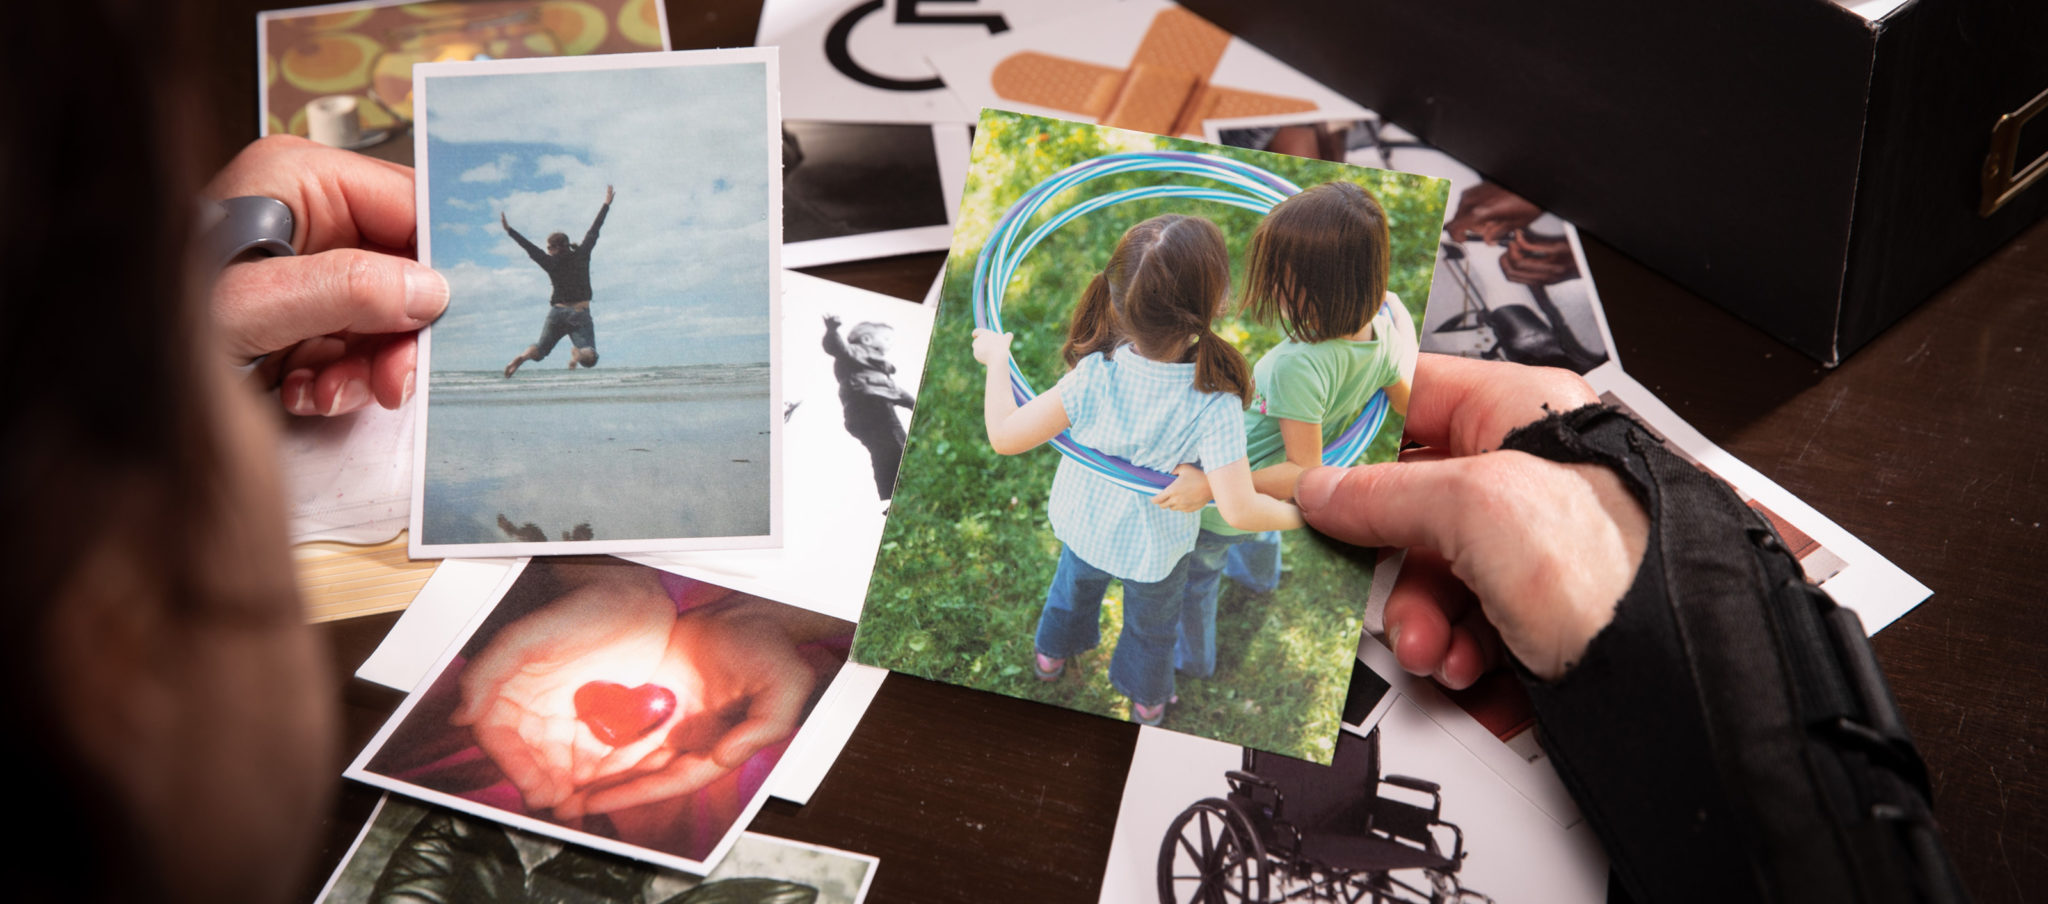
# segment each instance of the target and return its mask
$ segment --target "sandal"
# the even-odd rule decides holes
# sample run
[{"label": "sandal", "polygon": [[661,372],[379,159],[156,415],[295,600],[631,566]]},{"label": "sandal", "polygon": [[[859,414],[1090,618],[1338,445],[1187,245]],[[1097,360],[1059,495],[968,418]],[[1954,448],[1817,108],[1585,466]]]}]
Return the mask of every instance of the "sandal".
[{"label": "sandal", "polygon": [[1143,725],[1155,727],[1160,727],[1166,714],[1167,704],[1162,703],[1154,707],[1146,707],[1133,700],[1130,706],[1130,721]]},{"label": "sandal", "polygon": [[1051,658],[1042,653],[1034,651],[1033,669],[1036,677],[1041,681],[1050,682],[1058,680],[1063,674],[1066,663],[1065,658]]}]

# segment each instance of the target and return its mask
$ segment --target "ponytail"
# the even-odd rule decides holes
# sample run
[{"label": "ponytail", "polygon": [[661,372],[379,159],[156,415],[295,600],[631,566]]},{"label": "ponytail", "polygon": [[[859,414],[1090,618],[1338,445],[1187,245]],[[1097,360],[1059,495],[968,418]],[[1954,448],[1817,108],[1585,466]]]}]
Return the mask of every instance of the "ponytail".
[{"label": "ponytail", "polygon": [[1211,328],[1205,326],[1198,336],[1194,349],[1194,357],[1196,366],[1195,385],[1199,391],[1207,393],[1230,393],[1239,397],[1243,406],[1248,406],[1254,390],[1254,381],[1250,366],[1242,353]]},{"label": "ponytail", "polygon": [[1062,358],[1070,368],[1090,354],[1097,352],[1112,353],[1119,340],[1115,314],[1111,301],[1105,272],[1098,272],[1088,285],[1075,309],[1070,326],[1068,337],[1061,350]]}]

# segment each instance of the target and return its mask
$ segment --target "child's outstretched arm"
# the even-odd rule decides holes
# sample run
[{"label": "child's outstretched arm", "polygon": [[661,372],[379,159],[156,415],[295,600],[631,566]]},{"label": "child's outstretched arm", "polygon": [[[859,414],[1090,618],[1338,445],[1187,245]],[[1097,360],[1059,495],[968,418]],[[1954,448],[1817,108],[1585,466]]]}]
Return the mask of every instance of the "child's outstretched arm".
[{"label": "child's outstretched arm", "polygon": [[1242,458],[1233,463],[1207,471],[1207,475],[1219,512],[1227,523],[1235,529],[1247,531],[1288,530],[1300,527],[1304,524],[1300,511],[1295,505],[1258,492],[1254,487],[1248,462]]},{"label": "child's outstretched arm", "polygon": [[975,358],[986,367],[984,410],[986,431],[992,449],[1002,455],[1013,455],[1028,451],[1048,441],[1071,426],[1057,386],[1036,397],[1029,404],[1019,407],[1011,390],[1008,363],[1012,334],[976,329],[973,334],[973,351]]}]

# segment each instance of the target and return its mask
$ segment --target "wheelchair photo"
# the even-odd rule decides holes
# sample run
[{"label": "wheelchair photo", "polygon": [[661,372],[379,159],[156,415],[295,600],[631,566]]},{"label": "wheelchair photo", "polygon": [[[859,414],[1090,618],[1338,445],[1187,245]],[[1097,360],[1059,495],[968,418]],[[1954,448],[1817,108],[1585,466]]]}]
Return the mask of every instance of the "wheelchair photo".
[{"label": "wheelchair photo", "polygon": [[1225,772],[1228,795],[1203,799],[1189,806],[1170,823],[1160,849],[1157,878],[1161,904],[1310,901],[1382,904],[1491,904],[1491,897],[1463,888],[1457,876],[1466,856],[1461,829],[1441,819],[1442,793],[1437,783],[1402,775],[1380,775],[1378,729],[1365,736],[1343,733],[1329,768],[1246,748],[1241,769]]}]

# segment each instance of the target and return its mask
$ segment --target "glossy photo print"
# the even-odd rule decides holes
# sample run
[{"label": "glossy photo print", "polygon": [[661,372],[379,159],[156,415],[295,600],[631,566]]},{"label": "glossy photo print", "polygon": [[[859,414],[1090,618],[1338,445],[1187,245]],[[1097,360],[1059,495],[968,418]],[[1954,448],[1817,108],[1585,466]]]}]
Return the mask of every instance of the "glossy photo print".
[{"label": "glossy photo print", "polygon": [[1289,498],[1302,464],[1391,460],[1397,450],[1447,191],[1441,179],[1270,154],[1035,116],[984,111],[920,396],[853,655],[858,662],[1325,762],[1332,756],[1375,556],[1303,528]]},{"label": "glossy photo print", "polygon": [[852,623],[608,557],[536,558],[513,576],[345,773],[350,778],[539,834],[699,874],[715,862],[760,806],[768,780],[845,659]]},{"label": "glossy photo print", "polygon": [[1584,375],[1615,359],[1603,309],[1587,268],[1576,227],[1498,184],[1490,182],[1455,158],[1374,115],[1340,119],[1300,114],[1209,120],[1205,132],[1216,143],[1314,158],[1425,173],[1450,180],[1453,203],[1443,231],[1432,293],[1420,334],[1422,349],[1430,352],[1569,369]]},{"label": "glossy photo print", "polygon": [[537,904],[572,901],[581,904],[860,904],[878,863],[874,857],[752,833],[743,833],[714,869],[700,877],[535,835],[444,808],[388,794],[381,799],[343,863],[330,878],[316,904],[415,904],[426,900],[443,904]]},{"label": "glossy photo print", "polygon": [[630,552],[767,547],[779,544],[780,416],[775,367],[778,345],[781,141],[772,48],[418,66],[419,256],[449,279],[448,312],[421,335],[420,409],[410,543],[414,557]]}]

